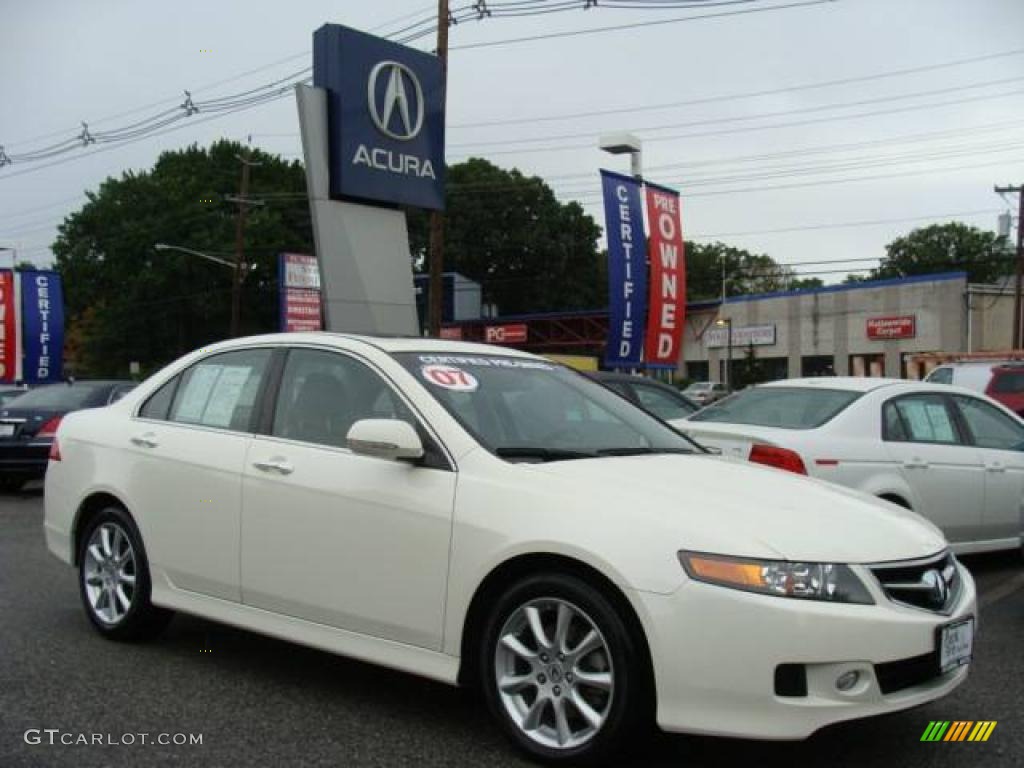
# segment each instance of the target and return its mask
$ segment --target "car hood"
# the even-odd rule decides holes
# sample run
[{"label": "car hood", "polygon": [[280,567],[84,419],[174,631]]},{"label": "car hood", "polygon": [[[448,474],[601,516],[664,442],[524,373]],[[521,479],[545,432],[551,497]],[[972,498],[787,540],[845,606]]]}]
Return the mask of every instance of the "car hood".
[{"label": "car hood", "polygon": [[856,491],[789,472],[722,457],[668,454],[559,461],[520,466],[574,489],[587,488],[586,498],[615,506],[642,526],[647,521],[678,532],[678,547],[715,553],[812,562],[867,563],[918,558],[934,554],[948,545],[938,528],[913,512]]}]

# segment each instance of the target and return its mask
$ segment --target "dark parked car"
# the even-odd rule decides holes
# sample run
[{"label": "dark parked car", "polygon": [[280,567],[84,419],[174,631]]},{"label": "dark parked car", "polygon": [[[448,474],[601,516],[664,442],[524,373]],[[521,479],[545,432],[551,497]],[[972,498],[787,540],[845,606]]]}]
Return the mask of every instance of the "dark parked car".
[{"label": "dark parked car", "polygon": [[28,389],[26,387],[10,386],[11,387],[4,386],[0,388],[0,410],[8,403],[14,399],[27,393]]},{"label": "dark parked car", "polygon": [[116,401],[135,386],[135,382],[106,380],[102,381],[83,381],[46,385],[26,392],[0,406],[0,489],[10,491],[19,489],[26,481],[42,478],[46,471],[50,450],[58,425],[65,414],[78,410],[103,406]]},{"label": "dark parked car", "polygon": [[665,421],[684,418],[699,409],[698,405],[690,400],[673,387],[653,379],[621,373],[607,372],[592,372],[590,376],[640,407]]}]

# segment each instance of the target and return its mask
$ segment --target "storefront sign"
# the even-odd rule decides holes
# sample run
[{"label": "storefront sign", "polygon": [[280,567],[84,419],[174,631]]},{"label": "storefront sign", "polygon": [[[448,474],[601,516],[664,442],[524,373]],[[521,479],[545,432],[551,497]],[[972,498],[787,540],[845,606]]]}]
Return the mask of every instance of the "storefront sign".
[{"label": "storefront sign", "polygon": [[2,270],[0,274],[0,381],[7,382],[13,382],[19,380],[18,361],[17,319],[18,311],[18,306],[15,295],[15,287],[14,274],[11,270]]},{"label": "storefront sign", "polygon": [[913,314],[909,316],[893,316],[868,318],[866,326],[867,338],[874,340],[880,340],[914,338],[916,334],[916,318]]},{"label": "storefront sign", "polygon": [[[776,326],[771,324],[751,326],[738,326],[732,328],[732,335],[731,344],[734,348],[754,346],[767,346],[776,344]],[[706,348],[723,348],[729,345],[728,333],[728,326],[715,326],[707,330],[704,336]]]},{"label": "storefront sign", "polygon": [[507,325],[490,326],[486,326],[485,331],[485,339],[486,343],[503,344],[526,343],[528,335],[528,326],[525,324],[505,324]]},{"label": "storefront sign", "polygon": [[680,358],[685,314],[686,280],[679,194],[675,191],[647,183],[646,188],[647,215],[650,249],[650,298],[644,357],[646,367],[664,367],[675,368]]},{"label": "storefront sign", "polygon": [[439,57],[343,26],[328,24],[314,32],[313,53],[313,85],[327,90],[330,178],[330,196],[434,209],[444,209],[444,91],[442,67]]},{"label": "storefront sign", "polygon": [[22,378],[28,384],[33,385],[56,382],[62,380],[63,329],[64,317],[61,275],[50,271],[24,271],[19,274],[22,309],[22,349],[23,353]]},{"label": "storefront sign", "polygon": [[633,178],[601,170],[605,211],[609,284],[609,328],[605,363],[610,368],[630,368],[639,366],[642,358],[647,295],[646,246],[641,199],[641,183]]},{"label": "storefront sign", "polygon": [[280,328],[284,332],[314,331],[323,329],[319,267],[315,257],[303,254],[281,253],[279,259]]}]

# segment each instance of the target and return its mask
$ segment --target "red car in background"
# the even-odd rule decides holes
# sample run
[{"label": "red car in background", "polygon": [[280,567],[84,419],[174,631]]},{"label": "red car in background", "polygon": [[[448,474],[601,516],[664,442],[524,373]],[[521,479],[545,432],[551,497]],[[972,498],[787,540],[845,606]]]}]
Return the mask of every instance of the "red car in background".
[{"label": "red car in background", "polygon": [[964,361],[940,365],[931,371],[925,380],[932,383],[944,383],[966,387],[984,393],[1024,418],[1024,361]]}]

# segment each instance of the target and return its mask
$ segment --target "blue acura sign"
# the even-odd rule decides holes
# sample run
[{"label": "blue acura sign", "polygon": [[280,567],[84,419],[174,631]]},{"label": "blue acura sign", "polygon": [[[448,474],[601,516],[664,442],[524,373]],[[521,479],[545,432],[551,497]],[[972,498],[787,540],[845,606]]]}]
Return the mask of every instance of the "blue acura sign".
[{"label": "blue acura sign", "polygon": [[314,55],[313,84],[328,93],[330,192],[333,197],[437,209],[444,208],[444,129],[442,68],[438,57],[339,25],[325,25],[314,33],[313,50]]}]

